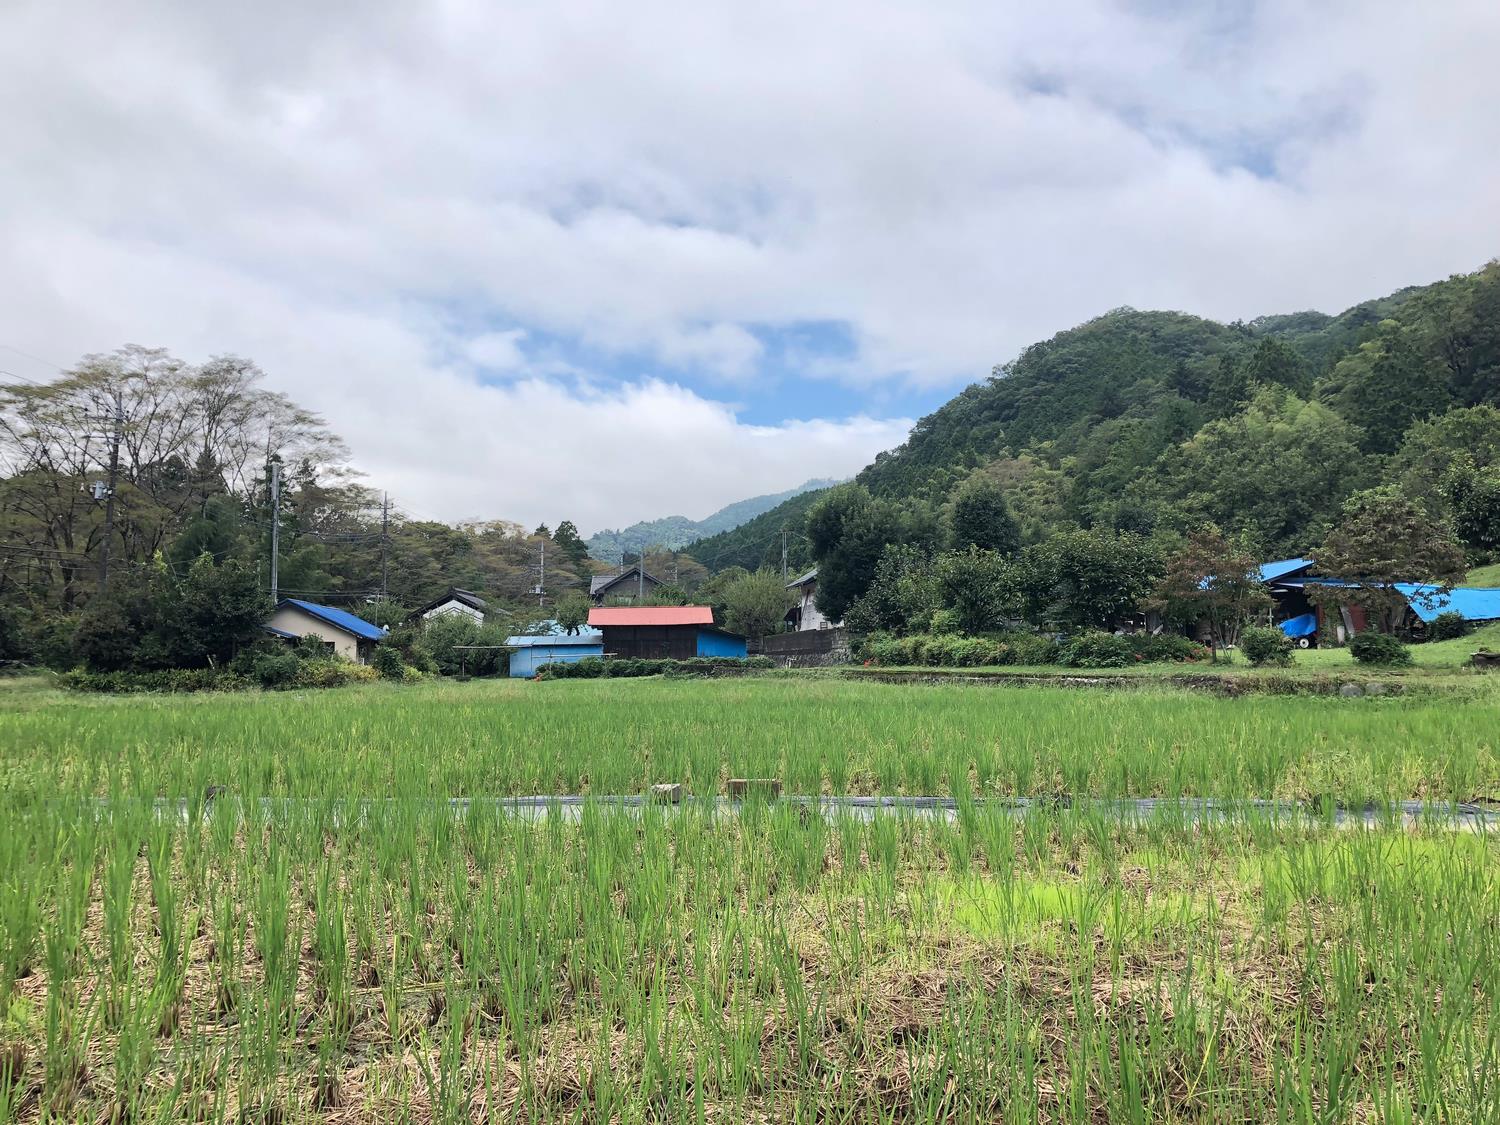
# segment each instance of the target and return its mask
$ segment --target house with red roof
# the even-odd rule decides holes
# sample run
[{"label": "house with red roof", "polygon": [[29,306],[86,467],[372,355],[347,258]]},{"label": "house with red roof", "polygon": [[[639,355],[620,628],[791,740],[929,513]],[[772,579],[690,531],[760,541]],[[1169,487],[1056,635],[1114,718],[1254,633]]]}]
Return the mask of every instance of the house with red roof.
[{"label": "house with red roof", "polygon": [[744,657],[748,654],[746,638],[715,626],[711,606],[596,606],[589,611],[588,625],[602,633],[605,657],[637,659],[687,659],[695,657]]}]

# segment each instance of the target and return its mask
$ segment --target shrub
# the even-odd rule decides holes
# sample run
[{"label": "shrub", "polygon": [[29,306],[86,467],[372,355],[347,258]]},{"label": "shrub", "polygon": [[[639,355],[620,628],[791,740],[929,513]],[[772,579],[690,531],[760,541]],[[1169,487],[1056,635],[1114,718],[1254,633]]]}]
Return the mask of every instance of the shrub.
[{"label": "shrub", "polygon": [[1254,666],[1290,666],[1293,662],[1292,651],[1294,642],[1281,629],[1251,626],[1244,629],[1240,638],[1240,648],[1249,663]]},{"label": "shrub", "polygon": [[383,644],[376,647],[372,656],[371,665],[377,674],[384,679],[396,681],[404,681],[407,667],[398,649]]},{"label": "shrub", "polygon": [[291,686],[321,688],[337,687],[360,682],[373,682],[380,677],[374,668],[339,660],[303,661],[298,675]]},{"label": "shrub", "polygon": [[1372,630],[1358,634],[1350,641],[1349,648],[1355,660],[1362,664],[1384,666],[1404,666],[1412,663],[1412,657],[1408,647],[1395,636]]},{"label": "shrub", "polygon": [[759,656],[748,658],[718,657],[695,657],[682,660],[662,659],[609,659],[590,657],[574,662],[544,664],[538,670],[538,678],[545,679],[629,678],[656,675],[681,676],[706,676],[722,669],[751,669],[759,671],[774,668],[777,663],[769,657]]},{"label": "shrub", "polygon": [[1457,612],[1448,611],[1438,615],[1428,628],[1428,635],[1431,640],[1438,641],[1461,638],[1473,631],[1470,622]]},{"label": "shrub", "polygon": [[230,666],[217,668],[91,671],[81,668],[65,673],[62,678],[65,687],[80,691],[118,693],[162,692],[167,693],[244,690],[258,688],[275,689],[337,687],[352,683],[372,682],[379,678],[375,669],[335,659],[299,660],[295,650],[287,648],[254,650],[250,658],[233,661]]},{"label": "shrub", "polygon": [[958,612],[953,609],[939,609],[932,612],[928,631],[936,635],[958,635],[961,631]]},{"label": "shrub", "polygon": [[77,691],[126,694],[146,692],[183,693],[210,691],[242,690],[256,686],[254,682],[225,669],[214,668],[95,672],[80,668],[64,673],[61,679],[64,686]]},{"label": "shrub", "polygon": [[1129,638],[1102,632],[1091,631],[1077,635],[1064,646],[1058,656],[1058,663],[1070,667],[1095,668],[1122,667],[1135,663],[1135,655]]},{"label": "shrub", "polygon": [[286,649],[271,651],[263,651],[257,654],[253,662],[252,673],[255,680],[264,688],[272,690],[296,686],[303,664],[296,652]]},{"label": "shrub", "polygon": [[1130,638],[1133,650],[1144,663],[1195,663],[1210,661],[1213,654],[1207,647],[1178,634],[1159,634],[1148,636],[1134,636]]},{"label": "shrub", "polygon": [[1003,650],[997,663],[1035,666],[1055,664],[1059,662],[1059,646],[1053,637],[1021,632],[1003,634],[1000,641]]}]

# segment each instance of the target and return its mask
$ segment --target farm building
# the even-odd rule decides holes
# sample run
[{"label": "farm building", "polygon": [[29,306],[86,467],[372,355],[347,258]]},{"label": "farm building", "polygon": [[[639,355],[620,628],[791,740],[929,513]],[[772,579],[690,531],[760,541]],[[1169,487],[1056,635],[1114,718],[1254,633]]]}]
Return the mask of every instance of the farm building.
[{"label": "farm building", "polygon": [[785,620],[797,631],[836,628],[839,623],[830,621],[819,610],[814,602],[817,588],[817,568],[813,568],[793,581],[786,584],[786,589],[794,593],[798,599],[798,604],[788,611]]},{"label": "farm building", "polygon": [[603,604],[607,600],[633,602],[641,600],[662,585],[661,581],[643,570],[639,563],[614,574],[593,576],[590,585],[590,596],[595,605]]},{"label": "farm building", "polygon": [[466,617],[478,624],[482,624],[486,615],[487,603],[473,592],[454,587],[448,590],[445,594],[412,613],[410,620],[414,621],[421,620],[426,621],[442,616],[455,616]]},{"label": "farm building", "polygon": [[744,657],[748,654],[746,638],[714,626],[712,608],[705,606],[633,607],[596,607],[589,612],[589,625],[602,633],[605,654],[612,657],[642,659],[709,657]]},{"label": "farm building", "polygon": [[1485,623],[1500,620],[1500,588],[1472,587],[1454,587],[1445,594],[1438,587],[1399,583],[1395,587],[1406,597],[1413,616],[1425,625],[1429,625],[1444,613],[1455,613],[1472,624]]},{"label": "farm building", "polygon": [[[1313,645],[1321,634],[1343,641],[1367,629],[1366,614],[1361,606],[1318,607],[1307,597],[1308,586],[1350,586],[1338,579],[1312,576],[1313,559],[1296,558],[1262,564],[1261,577],[1275,601],[1274,619],[1278,626],[1304,648]],[[1445,594],[1438,587],[1413,583],[1395,583],[1394,587],[1407,601],[1410,612],[1402,632],[1419,637],[1442,612],[1456,613],[1473,624],[1500,619],[1500,589],[1473,587],[1455,587]]]},{"label": "farm building", "polygon": [[549,663],[571,663],[589,657],[602,657],[605,652],[602,633],[587,628],[575,634],[569,634],[555,621],[543,622],[544,632],[532,635],[518,635],[507,638],[506,644],[513,647],[509,661],[510,676],[516,678],[530,678],[542,666]]},{"label": "farm building", "polygon": [[285,599],[279,603],[263,627],[269,633],[286,641],[296,641],[309,636],[321,640],[332,652],[348,660],[362,664],[367,663],[374,645],[385,636],[385,630],[341,609],[295,599]]}]

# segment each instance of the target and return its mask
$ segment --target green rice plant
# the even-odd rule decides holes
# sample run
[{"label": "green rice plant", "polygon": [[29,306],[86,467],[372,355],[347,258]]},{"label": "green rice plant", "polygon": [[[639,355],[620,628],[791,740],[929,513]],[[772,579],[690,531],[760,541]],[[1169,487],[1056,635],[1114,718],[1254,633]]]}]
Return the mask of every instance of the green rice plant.
[{"label": "green rice plant", "polygon": [[180,1013],[180,1004],[186,977],[186,962],[189,941],[197,926],[197,915],[189,913],[174,876],[173,863],[176,838],[169,823],[156,825],[148,841],[148,869],[159,943],[155,979],[152,986],[151,1009],[157,1013],[159,1034],[167,1035],[176,1029]]},{"label": "green rice plant", "polygon": [[109,1120],[121,1122],[135,1121],[141,1117],[145,1098],[145,1080],[154,1062],[157,1025],[152,1006],[144,1004],[131,1004],[122,1010],[114,1027],[115,1041],[111,1058],[114,1090]]},{"label": "green rice plant", "polygon": [[104,1019],[107,1029],[120,1028],[133,983],[135,952],[135,879],[139,848],[136,832],[122,830],[118,827],[107,854],[104,872],[104,918],[108,968]]},{"label": "green rice plant", "polygon": [[273,837],[271,845],[259,859],[259,872],[252,885],[252,937],[261,965],[263,986],[269,1015],[277,1017],[277,1027],[285,1026],[293,1018],[292,1004],[296,989],[297,944],[294,938],[291,910],[292,900],[291,872],[288,857]]},{"label": "green rice plant", "polygon": [[444,991],[446,1019],[434,1053],[427,1029],[421,1031],[416,1056],[432,1110],[432,1119],[442,1125],[461,1125],[472,1120],[474,1091],[465,1067],[465,1051],[466,1035],[469,1024],[469,994],[463,987],[451,982]]},{"label": "green rice plant", "polygon": [[[37,913],[31,941],[47,981],[17,979],[0,1031],[0,1076],[23,1066],[27,1112],[79,1119],[274,1121],[330,1114],[456,1120],[485,1111],[532,1120],[1045,1121],[1494,1120],[1500,1029],[1500,840],[1429,815],[1407,824],[1394,800],[1494,782],[1493,702],[1190,697],[1161,688],[1129,693],[852,684],[815,679],[608,683],[375,686],[353,703],[285,694],[255,700],[91,699],[8,716],[29,740],[0,748],[9,768],[0,791],[0,919]],[[621,808],[597,797],[534,811],[487,798],[560,786],[604,794],[666,775],[722,779],[755,769],[783,777],[791,799]],[[914,790],[932,783],[952,812],[844,810],[827,817],[797,789]],[[1113,797],[1177,792],[1215,797],[1215,813],[1167,804],[1151,815],[1120,814]],[[157,989],[188,997],[170,1041],[156,1046]],[[1316,817],[1244,801],[1327,794]],[[1368,826],[1332,815],[1365,798],[1380,810]],[[195,812],[208,781],[232,788]],[[1019,809],[1001,799],[1017,791],[1044,799]],[[0,1080],[0,1118],[18,1105]],[[147,840],[141,872],[130,840]],[[192,942],[200,911],[208,942]]]},{"label": "green rice plant", "polygon": [[31,974],[41,929],[42,884],[51,880],[45,877],[41,867],[25,848],[29,844],[21,830],[13,833],[0,833],[0,848],[4,853],[4,867],[0,882],[0,972],[0,1024],[6,1019],[17,982]]},{"label": "green rice plant", "polygon": [[342,1049],[347,1043],[353,1022],[353,985],[344,904],[332,865],[325,862],[317,878],[313,943],[313,954],[315,958],[314,988],[326,1015],[327,1023],[326,1034],[336,1048]]}]

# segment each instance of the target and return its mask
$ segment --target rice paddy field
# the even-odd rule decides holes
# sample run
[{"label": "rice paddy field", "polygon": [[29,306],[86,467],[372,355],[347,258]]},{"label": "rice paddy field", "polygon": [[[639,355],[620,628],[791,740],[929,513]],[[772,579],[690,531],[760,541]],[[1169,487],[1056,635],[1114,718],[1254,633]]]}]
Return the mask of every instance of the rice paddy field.
[{"label": "rice paddy field", "polygon": [[[1479,679],[1463,692],[1352,699],[1261,695],[1225,698],[1154,686],[1126,690],[882,684],[786,676],[747,679],[436,683],[266,695],[82,698],[23,681],[0,686],[0,1120],[131,1121],[1493,1122],[1500,1119],[1500,854],[1484,823],[1395,815],[1394,801],[1483,801],[1500,792],[1500,693]],[[789,800],[715,801],[731,777],[779,777],[789,794],[945,796],[941,812],[830,811]],[[1122,797],[1215,798],[1220,814],[1121,816],[1104,801]],[[692,795],[681,805],[622,808],[594,797],[641,793],[655,782],[682,782]],[[1378,811],[1350,825],[1252,802],[1267,799]],[[584,795],[522,817],[489,797]]]}]

